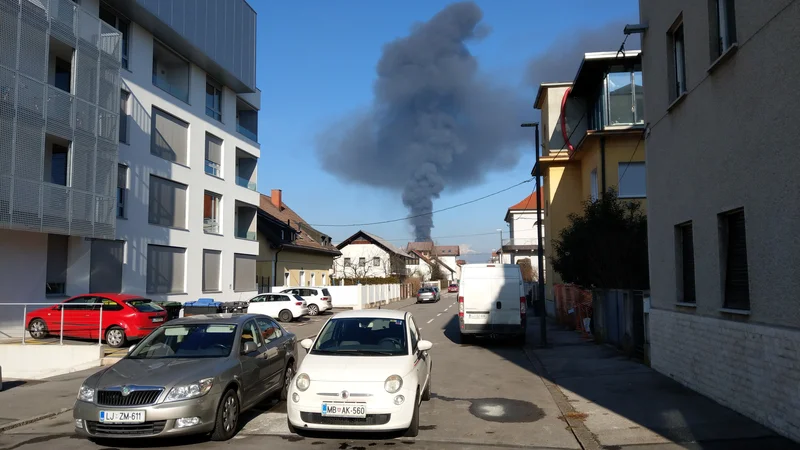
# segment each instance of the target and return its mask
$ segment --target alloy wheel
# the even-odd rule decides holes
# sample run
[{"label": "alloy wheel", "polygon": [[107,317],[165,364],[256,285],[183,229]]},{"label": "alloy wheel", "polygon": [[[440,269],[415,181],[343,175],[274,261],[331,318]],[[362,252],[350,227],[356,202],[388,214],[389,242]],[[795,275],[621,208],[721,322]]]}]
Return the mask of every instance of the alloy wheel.
[{"label": "alloy wheel", "polygon": [[223,406],[223,418],[224,428],[226,432],[232,431],[236,425],[238,410],[235,397],[231,394],[226,400]]}]

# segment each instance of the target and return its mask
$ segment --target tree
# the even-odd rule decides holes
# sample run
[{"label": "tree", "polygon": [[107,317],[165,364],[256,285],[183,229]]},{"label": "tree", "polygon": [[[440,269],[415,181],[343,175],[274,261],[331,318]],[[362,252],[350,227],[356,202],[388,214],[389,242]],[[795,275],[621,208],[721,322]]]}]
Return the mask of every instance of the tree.
[{"label": "tree", "polygon": [[[380,278],[405,275],[405,263],[402,258],[396,255],[387,255],[387,253],[378,249],[371,251],[350,259],[351,258],[340,257],[334,260],[334,277],[341,279],[350,279],[361,281],[372,278]],[[375,262],[376,257],[377,258],[377,266]],[[363,264],[360,262],[363,257]],[[349,264],[346,262],[349,258]]]},{"label": "tree", "polygon": [[440,281],[446,283],[449,281],[449,277],[447,273],[443,270],[437,258],[431,258],[431,266],[430,281]]},{"label": "tree", "polygon": [[649,277],[647,237],[647,216],[642,212],[640,203],[620,200],[612,187],[599,199],[585,202],[582,214],[570,214],[569,219],[570,225],[561,231],[559,239],[553,241],[554,253],[552,262],[555,271],[559,273],[564,281],[589,288],[649,289]]},{"label": "tree", "polygon": [[538,274],[534,270],[532,266],[531,260],[528,258],[524,258],[517,260],[516,264],[519,265],[522,273],[523,281],[528,282],[535,282],[538,278]]}]

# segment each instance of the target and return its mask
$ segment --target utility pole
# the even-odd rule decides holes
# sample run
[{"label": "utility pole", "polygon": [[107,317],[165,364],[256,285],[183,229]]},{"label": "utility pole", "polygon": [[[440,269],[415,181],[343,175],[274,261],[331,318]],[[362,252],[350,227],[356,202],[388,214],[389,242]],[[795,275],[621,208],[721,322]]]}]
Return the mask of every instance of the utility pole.
[{"label": "utility pole", "polygon": [[499,262],[500,264],[504,264],[503,257],[503,253],[502,249],[503,243],[503,230],[501,229],[497,229],[496,231],[500,232],[500,246],[498,249]]},{"label": "utility pole", "polygon": [[537,288],[537,298],[540,304],[540,319],[541,347],[547,346],[546,318],[546,312],[544,294],[544,271],[542,229],[542,223],[541,212],[542,208],[541,201],[541,190],[540,181],[541,177],[540,162],[539,122],[532,123],[522,123],[521,127],[535,127],[535,164],[530,175],[535,176],[537,212],[536,210],[537,240],[538,279]]}]

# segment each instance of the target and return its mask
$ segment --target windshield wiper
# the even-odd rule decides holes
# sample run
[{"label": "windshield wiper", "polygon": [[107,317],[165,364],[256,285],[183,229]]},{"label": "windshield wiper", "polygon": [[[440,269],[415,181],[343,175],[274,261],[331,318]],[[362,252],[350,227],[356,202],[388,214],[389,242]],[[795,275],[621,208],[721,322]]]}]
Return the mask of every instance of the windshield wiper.
[{"label": "windshield wiper", "polygon": [[367,350],[345,349],[343,350],[337,350],[332,353],[344,353],[362,356],[372,355],[393,356],[397,354],[393,352],[374,350]]}]

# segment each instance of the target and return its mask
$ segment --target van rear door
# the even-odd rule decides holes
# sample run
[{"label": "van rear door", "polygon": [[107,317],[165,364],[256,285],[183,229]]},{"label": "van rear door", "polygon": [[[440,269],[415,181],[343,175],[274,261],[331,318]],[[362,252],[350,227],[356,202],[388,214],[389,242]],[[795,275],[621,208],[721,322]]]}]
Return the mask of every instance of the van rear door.
[{"label": "van rear door", "polygon": [[464,317],[465,330],[470,330],[487,332],[504,330],[510,325],[519,326],[520,322],[519,298],[521,289],[521,273],[518,265],[488,264],[486,265],[466,265],[462,267],[462,276],[459,288],[459,296],[463,297]]},{"label": "van rear door", "polygon": [[504,270],[504,284],[495,303],[492,315],[492,325],[493,331],[500,333],[517,333],[522,323],[521,318],[521,303],[520,299],[523,291],[523,283],[521,275],[521,271],[517,265],[505,265]]}]

